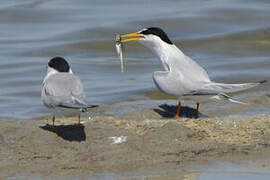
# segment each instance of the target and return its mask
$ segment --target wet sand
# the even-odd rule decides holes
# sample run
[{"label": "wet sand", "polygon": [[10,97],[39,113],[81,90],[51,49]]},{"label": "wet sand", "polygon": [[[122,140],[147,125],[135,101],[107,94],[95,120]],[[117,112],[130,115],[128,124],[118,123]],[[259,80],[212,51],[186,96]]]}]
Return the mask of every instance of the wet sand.
[{"label": "wet sand", "polygon": [[[262,115],[250,118],[243,121],[225,121],[226,118],[213,117],[196,119],[183,117],[176,121],[165,113],[173,114],[175,110],[174,107],[167,106],[167,112],[163,113],[161,107],[149,108],[138,110],[133,109],[134,104],[121,104],[120,106],[114,105],[103,107],[93,110],[92,114],[96,115],[91,119],[83,118],[83,123],[81,126],[73,125],[77,122],[77,118],[67,118],[57,119],[55,133],[51,127],[51,121],[50,117],[39,119],[34,121],[20,122],[0,122],[0,174],[9,175],[13,175],[18,173],[47,175],[54,174],[64,175],[81,174],[110,173],[122,174],[147,172],[165,169],[174,169],[192,165],[204,164],[228,159],[233,160],[247,159],[253,157],[266,155],[269,151],[270,141],[270,116],[266,115]],[[120,114],[115,114],[109,113],[109,110],[120,109],[121,107],[130,110]],[[267,162],[260,166],[268,168],[270,163]],[[137,103],[136,108],[141,107]],[[190,108],[192,114],[194,110]]]}]

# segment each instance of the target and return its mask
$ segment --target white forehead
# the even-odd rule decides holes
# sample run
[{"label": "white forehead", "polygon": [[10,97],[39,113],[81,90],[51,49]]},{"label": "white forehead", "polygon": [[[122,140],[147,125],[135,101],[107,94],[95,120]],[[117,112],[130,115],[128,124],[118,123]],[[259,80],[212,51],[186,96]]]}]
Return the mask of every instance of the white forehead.
[{"label": "white forehead", "polygon": [[137,32],[140,33],[147,30],[147,28],[145,28],[139,31]]}]

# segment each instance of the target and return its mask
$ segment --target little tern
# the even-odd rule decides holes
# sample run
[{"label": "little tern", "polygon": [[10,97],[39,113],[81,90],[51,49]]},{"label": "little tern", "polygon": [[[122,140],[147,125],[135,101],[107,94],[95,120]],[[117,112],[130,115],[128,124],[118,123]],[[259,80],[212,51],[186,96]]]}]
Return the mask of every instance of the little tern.
[{"label": "little tern", "polygon": [[[163,71],[157,71],[153,73],[153,80],[158,89],[162,92],[170,95],[177,96],[179,101],[178,102],[177,112],[174,118],[178,120],[181,109],[181,96],[190,96],[195,99],[197,99],[196,96],[205,97],[213,99],[221,100],[225,100],[236,103],[242,103],[235,100],[230,97],[225,93],[231,93],[240,91],[248,89],[256,86],[267,81],[256,82],[254,83],[230,84],[219,83],[211,81],[206,71],[198,64],[192,59],[186,55],[175,45],[173,43],[162,29],[155,27],[151,27],[149,28],[145,28],[135,33],[128,34],[124,35],[120,35],[120,42],[125,43],[135,41],[137,41],[151,50],[155,54],[159,57],[160,60],[163,67]],[[197,103],[196,112],[196,118],[198,118],[199,112],[199,106],[201,99],[195,102]]]},{"label": "little tern", "polygon": [[80,112],[84,112],[87,111],[87,108],[97,107],[97,105],[87,105],[84,92],[82,83],[78,77],[74,75],[68,63],[64,58],[60,57],[54,57],[48,62],[47,69],[47,73],[43,81],[42,87],[41,98],[45,106],[53,110],[52,127],[54,128],[55,119],[56,111],[65,108],[78,109],[78,125],[80,125]]}]

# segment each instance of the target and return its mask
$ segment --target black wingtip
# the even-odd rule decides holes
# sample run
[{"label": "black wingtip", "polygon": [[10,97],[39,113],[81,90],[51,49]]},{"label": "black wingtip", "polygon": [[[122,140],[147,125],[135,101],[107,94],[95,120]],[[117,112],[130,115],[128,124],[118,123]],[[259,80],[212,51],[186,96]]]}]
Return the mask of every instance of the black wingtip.
[{"label": "black wingtip", "polygon": [[80,109],[80,111],[85,112],[86,112],[88,108],[92,108],[99,107],[99,105],[90,105],[84,106],[86,105],[71,104],[59,104],[58,107],[66,108],[73,109]]},{"label": "black wingtip", "polygon": [[267,82],[267,80],[264,80],[259,82],[261,84],[263,84]]},{"label": "black wingtip", "polygon": [[81,108],[80,110],[82,113],[87,112],[87,108]]},{"label": "black wingtip", "polygon": [[85,108],[81,108],[80,111],[83,112],[87,112],[88,110],[88,108],[92,108],[99,107],[99,105],[89,105]]},{"label": "black wingtip", "polygon": [[88,105],[87,108],[92,108],[99,107],[99,105]]}]

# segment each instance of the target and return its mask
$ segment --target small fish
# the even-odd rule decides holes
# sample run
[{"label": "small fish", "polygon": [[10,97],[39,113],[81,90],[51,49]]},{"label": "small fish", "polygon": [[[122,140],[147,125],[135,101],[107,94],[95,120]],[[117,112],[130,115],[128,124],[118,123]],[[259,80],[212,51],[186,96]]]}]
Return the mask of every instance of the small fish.
[{"label": "small fish", "polygon": [[121,72],[124,72],[124,67],[123,52],[121,40],[121,36],[118,34],[116,36],[116,45],[115,43],[117,53],[120,58],[121,66]]}]

